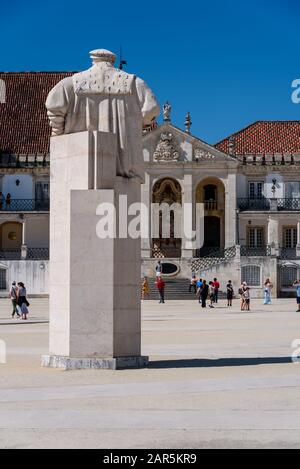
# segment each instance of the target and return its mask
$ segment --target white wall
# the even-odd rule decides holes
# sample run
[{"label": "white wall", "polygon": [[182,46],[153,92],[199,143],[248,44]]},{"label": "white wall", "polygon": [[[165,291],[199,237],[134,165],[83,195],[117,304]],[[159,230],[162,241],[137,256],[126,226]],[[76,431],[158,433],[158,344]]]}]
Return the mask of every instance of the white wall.
[{"label": "white wall", "polygon": [[32,217],[26,220],[26,238],[25,240],[28,247],[37,248],[42,247],[49,248],[49,215],[43,217],[39,216],[40,217]]},{"label": "white wall", "polygon": [[[6,273],[7,285],[7,290],[13,281],[17,282],[22,281],[26,286],[28,295],[48,295],[49,261],[34,261],[24,260],[22,261],[1,261],[0,268],[6,267],[7,275]],[[7,297],[7,293],[1,291],[0,295]]]},{"label": "white wall", "polygon": [[[10,193],[13,199],[35,199],[34,188],[34,184],[32,175],[28,174],[18,173],[20,174],[16,173],[12,175],[4,175],[2,183],[2,191],[5,196]],[[20,180],[20,183],[17,187],[16,180]]]},{"label": "white wall", "polygon": [[245,176],[241,174],[237,174],[237,198],[247,198],[248,196],[248,185],[246,176]]},{"label": "white wall", "polygon": [[277,173],[269,173],[266,178],[266,181],[264,190],[264,194],[266,198],[273,198],[274,196],[272,190],[273,183],[272,180],[275,179],[277,180],[276,185],[275,199],[276,198],[284,198],[284,186],[283,179],[282,175],[281,175]]}]

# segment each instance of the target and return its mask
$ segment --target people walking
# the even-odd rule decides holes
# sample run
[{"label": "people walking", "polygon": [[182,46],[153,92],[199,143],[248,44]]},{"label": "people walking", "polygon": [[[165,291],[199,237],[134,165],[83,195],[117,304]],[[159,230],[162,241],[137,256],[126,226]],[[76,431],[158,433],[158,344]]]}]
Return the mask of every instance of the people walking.
[{"label": "people walking", "polygon": [[195,275],[193,275],[191,279],[189,289],[189,293],[193,292],[192,291],[193,289],[195,296],[197,292],[197,279]]},{"label": "people walking", "polygon": [[150,296],[150,288],[147,277],[144,277],[142,284],[142,288],[141,293],[142,301],[144,301],[147,296],[148,300]]},{"label": "people walking", "polygon": [[296,280],[293,284],[294,287],[296,287],[296,299],[298,307],[297,312],[300,312],[300,280]]},{"label": "people walking", "polygon": [[161,277],[159,275],[156,280],[156,286],[158,290],[159,296],[159,303],[165,303],[164,295],[165,289],[165,283]]},{"label": "people walking", "polygon": [[209,291],[209,287],[206,282],[206,280],[203,280],[203,282],[200,293],[201,304],[202,308],[206,308],[206,303]]},{"label": "people walking", "polygon": [[244,310],[246,311],[250,311],[250,288],[247,286],[244,290],[243,294],[244,304]]},{"label": "people walking", "polygon": [[209,306],[209,308],[214,308],[213,304],[215,301],[215,289],[214,284],[211,280],[209,283],[209,293],[208,291],[210,303]]},{"label": "people walking", "polygon": [[203,281],[201,277],[196,283],[196,289],[197,293],[196,293],[199,303],[201,303],[201,290],[203,285]]},{"label": "people walking", "polygon": [[244,293],[247,287],[247,284],[244,280],[241,285],[239,289],[239,293],[241,302],[241,311],[244,311],[245,307],[245,302]]},{"label": "people walking", "polygon": [[264,305],[270,305],[271,303],[271,291],[273,287],[273,285],[270,279],[268,278],[267,278],[264,284]]},{"label": "people walking", "polygon": [[212,282],[214,289],[214,302],[217,303],[218,303],[218,297],[220,286],[220,284],[217,279],[218,278],[214,278],[213,282]]},{"label": "people walking", "polygon": [[22,320],[27,320],[28,309],[29,303],[27,300],[27,292],[24,283],[20,282],[18,283],[17,300],[17,304],[20,309],[22,316]]},{"label": "people walking", "polygon": [[232,306],[232,302],[234,293],[233,285],[231,280],[229,280],[227,286],[226,285],[227,297],[227,306],[230,307]]},{"label": "people walking", "polygon": [[9,295],[12,303],[12,309],[13,307],[12,314],[12,318],[16,317],[15,316],[15,313],[19,318],[20,316],[17,306],[17,299],[18,291],[15,280],[14,282],[13,280]]}]

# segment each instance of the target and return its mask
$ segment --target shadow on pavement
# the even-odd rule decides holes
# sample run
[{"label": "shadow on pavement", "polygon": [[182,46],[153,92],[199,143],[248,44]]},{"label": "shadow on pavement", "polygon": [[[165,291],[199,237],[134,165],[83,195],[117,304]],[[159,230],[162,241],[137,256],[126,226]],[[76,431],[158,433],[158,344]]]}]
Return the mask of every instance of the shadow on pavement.
[{"label": "shadow on pavement", "polygon": [[255,357],[257,358],[233,358],[211,359],[187,359],[171,360],[167,360],[149,361],[149,368],[155,369],[188,368],[202,368],[227,367],[250,366],[262,365],[279,364],[287,364],[292,363],[291,357],[269,357],[261,358]]}]

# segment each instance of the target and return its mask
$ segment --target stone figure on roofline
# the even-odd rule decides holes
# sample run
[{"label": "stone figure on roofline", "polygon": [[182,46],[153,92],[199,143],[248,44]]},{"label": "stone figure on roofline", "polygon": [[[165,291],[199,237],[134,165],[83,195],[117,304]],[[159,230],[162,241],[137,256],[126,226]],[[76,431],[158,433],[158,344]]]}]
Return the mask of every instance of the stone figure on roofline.
[{"label": "stone figure on roofline", "polygon": [[87,70],[61,80],[50,92],[47,98],[46,105],[52,131],[52,136],[56,136],[89,130],[94,131],[110,132],[116,134],[118,138],[117,175],[127,178],[136,177],[144,178],[144,170],[141,139],[143,126],[150,125],[159,114],[159,105],[153,93],[143,80],[133,75],[114,67],[116,55],[104,49],[99,49],[89,52],[94,64]]},{"label": "stone figure on roofline", "polygon": [[167,101],[163,106],[163,118],[164,122],[170,122],[171,118],[170,119],[171,114],[171,110],[172,110],[171,106]]}]

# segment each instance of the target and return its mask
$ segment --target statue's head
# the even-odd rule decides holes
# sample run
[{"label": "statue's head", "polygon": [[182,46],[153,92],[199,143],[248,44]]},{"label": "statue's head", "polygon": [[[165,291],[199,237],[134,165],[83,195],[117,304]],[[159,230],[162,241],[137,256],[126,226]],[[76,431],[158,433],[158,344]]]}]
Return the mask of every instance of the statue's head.
[{"label": "statue's head", "polygon": [[114,64],[116,59],[116,55],[110,51],[105,49],[95,49],[97,50],[90,51],[90,56],[92,59],[93,60],[93,64],[101,62],[107,62],[113,64]]}]

